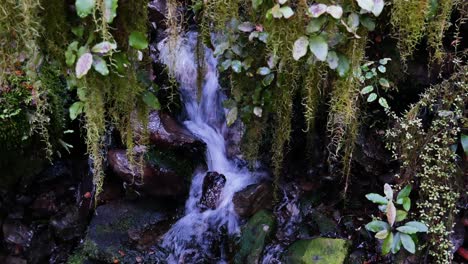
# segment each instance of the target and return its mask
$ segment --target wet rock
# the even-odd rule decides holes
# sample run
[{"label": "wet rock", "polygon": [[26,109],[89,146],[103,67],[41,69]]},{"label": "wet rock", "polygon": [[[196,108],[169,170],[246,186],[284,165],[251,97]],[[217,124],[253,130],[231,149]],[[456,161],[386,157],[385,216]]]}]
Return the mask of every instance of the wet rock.
[{"label": "wet rock", "polygon": [[31,206],[31,208],[33,211],[33,215],[39,217],[49,217],[54,214],[58,212],[58,208],[56,204],[54,192],[50,192],[48,191],[46,192],[41,194],[36,198]]},{"label": "wet rock", "polygon": [[54,180],[61,178],[72,178],[73,172],[72,174],[72,170],[68,161],[58,160],[60,161],[55,161],[52,165],[48,167],[38,175],[37,180],[37,182],[41,183],[44,182]]},{"label": "wet rock", "polygon": [[175,196],[183,194],[188,189],[184,182],[188,175],[182,175],[172,168],[162,162],[152,162],[154,163],[145,162],[143,166],[143,171],[141,172],[139,168],[131,167],[125,150],[116,149],[108,151],[108,158],[110,166],[115,173],[128,184],[138,190],[150,195],[157,196]]},{"label": "wet rock", "polygon": [[254,215],[242,229],[242,232],[239,244],[239,249],[234,259],[234,263],[238,264],[245,263],[250,263],[254,264],[258,262],[261,256],[262,251],[273,233],[275,226],[275,220],[273,214],[270,212],[265,210],[261,210]]},{"label": "wet rock", "polygon": [[233,201],[236,213],[242,217],[247,217],[251,216],[257,212],[262,209],[271,209],[273,200],[273,193],[271,183],[267,182],[263,182],[258,184],[253,184],[248,186],[242,190],[234,194]]},{"label": "wet rock", "polygon": [[20,246],[23,248],[29,247],[33,236],[33,231],[28,227],[16,221],[7,221],[3,224],[2,228],[4,237],[4,241],[10,244],[12,244]]},{"label": "wet rock", "polygon": [[165,28],[166,26],[165,20],[166,16],[167,8],[167,4],[166,0],[153,0],[148,3],[149,11],[149,20],[156,25],[156,28]]},{"label": "wet rock", "polygon": [[304,240],[300,240],[293,243],[288,249],[284,257],[285,263],[322,264],[340,264],[344,262],[348,254],[348,251],[351,244],[350,240],[329,238],[314,238],[316,239]]},{"label": "wet rock", "polygon": [[216,208],[223,189],[225,185],[226,181],[225,176],[216,172],[208,172],[204,178],[203,182],[202,191],[202,196],[199,202],[199,206],[203,211],[209,209],[214,209]]},{"label": "wet rock", "polygon": [[391,154],[386,150],[381,138],[382,136],[377,134],[375,131],[370,131],[364,128],[360,130],[357,138],[355,151],[353,153],[353,160],[363,167],[365,171],[370,175],[380,175],[386,173],[388,169],[387,166],[391,160]]},{"label": "wet rock", "polygon": [[79,210],[76,206],[71,206],[66,208],[65,212],[61,214],[55,216],[51,219],[50,226],[54,233],[56,237],[63,241],[69,241],[81,237],[85,229],[85,224],[86,216],[80,216]]},{"label": "wet rock", "polygon": [[[83,246],[84,253],[92,259],[112,263],[115,259],[119,259],[128,251],[133,250],[130,246],[132,242],[139,243],[140,247],[148,247],[155,244],[158,238],[167,231],[165,228],[169,228],[170,217],[165,213],[160,212],[158,207],[154,203],[138,202],[134,203],[119,201],[100,206],[96,209],[96,213],[91,221]],[[153,233],[151,240],[142,235],[146,233]]]},{"label": "wet rock", "polygon": [[23,258],[11,256],[6,256],[8,257],[0,257],[0,263],[9,264],[28,264],[27,261],[28,260],[23,259]]},{"label": "wet rock", "polygon": [[36,232],[33,238],[30,249],[28,252],[28,264],[48,263],[48,258],[53,252],[56,246],[54,240],[52,236],[47,229],[39,233]]},{"label": "wet rock", "polygon": [[[180,148],[195,149],[203,146],[203,143],[199,140],[190,132],[169,115],[158,111],[153,111],[149,113],[148,122],[148,128],[149,138],[152,144],[156,145],[159,149],[161,147],[170,148]],[[143,126],[135,117],[132,122],[137,135],[143,134]]]},{"label": "wet rock", "polygon": [[337,233],[338,229],[337,225],[332,219],[328,217],[324,214],[318,211],[313,211],[310,215],[313,224],[317,226],[319,232],[322,236],[329,235],[333,235]]},{"label": "wet rock", "polygon": [[349,264],[360,264],[365,263],[366,259],[366,253],[362,250],[355,250],[357,251],[353,251],[350,255],[348,261]]}]

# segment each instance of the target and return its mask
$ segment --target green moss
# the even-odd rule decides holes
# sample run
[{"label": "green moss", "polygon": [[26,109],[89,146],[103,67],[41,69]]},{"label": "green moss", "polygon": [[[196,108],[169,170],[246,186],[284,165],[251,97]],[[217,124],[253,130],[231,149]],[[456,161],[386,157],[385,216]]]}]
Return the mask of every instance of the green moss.
[{"label": "green moss", "polygon": [[309,240],[300,240],[293,243],[288,249],[284,259],[286,264],[340,264],[344,263],[347,256],[350,244],[350,241],[342,239],[324,238],[316,238]]},{"label": "green moss", "polygon": [[439,0],[436,14],[431,18],[429,18],[429,22],[427,26],[428,43],[431,49],[431,61],[440,63],[444,57],[444,53],[442,39],[443,41],[444,34],[450,25],[450,16],[452,12],[453,7],[455,6],[457,1],[449,0]]},{"label": "green moss", "polygon": [[398,39],[398,48],[402,61],[406,62],[407,58],[410,57],[423,36],[425,32],[426,26],[425,22],[430,5],[428,0],[417,0],[411,1],[401,0],[397,0],[393,2],[391,18],[391,22],[393,29],[394,36]]}]

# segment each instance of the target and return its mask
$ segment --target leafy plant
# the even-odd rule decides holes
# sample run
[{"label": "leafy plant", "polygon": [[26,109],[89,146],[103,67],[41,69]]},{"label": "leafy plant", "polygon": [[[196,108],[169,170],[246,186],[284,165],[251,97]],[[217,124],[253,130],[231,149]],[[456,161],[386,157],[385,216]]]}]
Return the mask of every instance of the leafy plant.
[{"label": "leafy plant", "polygon": [[[382,254],[385,255],[391,252],[394,254],[398,252],[402,246],[409,252],[413,254],[415,253],[418,240],[416,236],[417,233],[426,233],[428,230],[427,226],[423,223],[416,221],[409,221],[402,225],[401,222],[405,220],[411,207],[411,201],[409,197],[411,190],[411,186],[409,185],[403,188],[398,194],[395,201],[394,198],[394,192],[392,188],[389,184],[384,184],[384,192],[385,196],[375,193],[370,193],[366,195],[366,198],[372,202],[378,204],[380,210],[386,214],[386,221],[378,220],[374,220],[366,225],[365,228],[370,231],[376,233],[374,237],[383,241],[382,250]],[[402,209],[396,208],[396,205],[400,205]]]},{"label": "leafy plant", "polygon": [[377,100],[380,105],[384,108],[389,108],[388,102],[385,97],[380,94],[382,88],[385,92],[391,87],[390,83],[387,79],[380,76],[386,72],[386,64],[392,59],[388,58],[383,58],[385,59],[380,59],[377,63],[373,61],[368,62],[361,66],[355,74],[364,88],[361,89],[361,95],[367,95],[367,102],[371,103]]}]

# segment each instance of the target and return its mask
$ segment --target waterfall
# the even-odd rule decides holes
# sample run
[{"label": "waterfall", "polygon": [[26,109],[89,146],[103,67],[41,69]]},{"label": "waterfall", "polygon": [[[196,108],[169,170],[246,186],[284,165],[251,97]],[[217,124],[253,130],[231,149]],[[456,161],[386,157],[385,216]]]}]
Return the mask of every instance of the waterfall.
[{"label": "waterfall", "polygon": [[[220,88],[218,80],[217,61],[210,49],[205,48],[204,72],[202,93],[199,100],[197,95],[198,89],[198,67],[196,57],[197,33],[191,32],[184,37],[180,37],[175,45],[169,45],[169,41],[163,40],[158,45],[159,53],[159,60],[166,65],[171,74],[176,78],[180,85],[181,98],[184,105],[187,118],[184,124],[193,134],[206,143],[206,162],[208,167],[207,171],[197,171],[193,176],[189,196],[185,208],[185,216],[175,223],[163,238],[162,246],[169,251],[168,263],[196,263],[212,256],[211,252],[216,251],[218,255],[223,256],[223,249],[221,245],[216,243],[223,232],[227,235],[233,235],[239,232],[239,220],[234,210],[232,199],[234,194],[250,184],[257,182],[259,177],[249,171],[245,166],[241,166],[228,158],[226,152],[226,142],[224,136],[229,128],[225,125],[225,110],[221,105],[225,97]],[[225,185],[216,208],[212,210],[201,211],[198,205],[202,192],[203,179],[208,171],[214,171],[224,175],[226,179]],[[216,262],[224,264],[223,257]]]}]

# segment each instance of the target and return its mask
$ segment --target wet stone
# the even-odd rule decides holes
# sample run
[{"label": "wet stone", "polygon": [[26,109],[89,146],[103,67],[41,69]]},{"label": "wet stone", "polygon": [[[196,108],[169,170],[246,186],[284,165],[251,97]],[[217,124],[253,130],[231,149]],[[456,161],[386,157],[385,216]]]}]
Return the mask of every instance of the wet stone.
[{"label": "wet stone", "polygon": [[215,209],[217,206],[222,192],[226,182],[225,176],[216,172],[208,172],[204,178],[202,189],[202,197],[200,198],[199,205],[202,211],[209,209]]},{"label": "wet stone", "polygon": [[271,209],[273,200],[273,193],[271,183],[267,182],[263,182],[258,184],[253,184],[248,186],[242,190],[234,194],[233,201],[235,210],[238,215],[242,217],[247,217],[251,216],[257,212],[262,209]]}]

